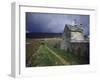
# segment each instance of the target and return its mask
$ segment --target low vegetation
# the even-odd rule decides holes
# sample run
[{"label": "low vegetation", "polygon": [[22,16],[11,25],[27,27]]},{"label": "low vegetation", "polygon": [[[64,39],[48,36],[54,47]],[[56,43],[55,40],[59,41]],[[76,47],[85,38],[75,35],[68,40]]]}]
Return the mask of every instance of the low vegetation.
[{"label": "low vegetation", "polygon": [[51,66],[66,65],[70,65],[79,64],[81,63],[79,58],[73,54],[60,49],[57,44],[53,45],[49,44],[51,43],[49,39],[49,43],[47,40],[37,39],[27,39],[26,42],[26,66],[29,67],[39,66],[37,67],[42,66]]}]

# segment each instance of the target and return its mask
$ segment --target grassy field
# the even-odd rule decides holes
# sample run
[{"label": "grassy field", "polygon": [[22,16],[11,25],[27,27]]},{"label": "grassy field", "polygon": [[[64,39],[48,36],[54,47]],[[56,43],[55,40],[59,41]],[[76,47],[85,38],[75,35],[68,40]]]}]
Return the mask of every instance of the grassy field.
[{"label": "grassy field", "polygon": [[80,62],[79,58],[74,55],[71,53],[65,52],[67,51],[61,50],[61,49],[54,46],[55,45],[50,45],[48,41],[44,40],[36,39],[27,39],[26,42],[26,67],[30,67],[41,66],[51,66],[66,65],[73,65],[80,64]]}]

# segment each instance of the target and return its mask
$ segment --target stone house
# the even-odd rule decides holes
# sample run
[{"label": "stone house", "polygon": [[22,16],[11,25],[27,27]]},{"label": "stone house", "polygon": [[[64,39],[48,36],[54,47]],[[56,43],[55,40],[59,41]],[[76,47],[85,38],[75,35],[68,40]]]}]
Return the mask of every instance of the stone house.
[{"label": "stone house", "polygon": [[89,37],[85,35],[84,36],[83,29],[83,25],[82,24],[78,25],[70,25],[66,24],[62,35],[62,40],[60,48],[64,50],[75,54],[75,55],[88,57],[89,59]]}]

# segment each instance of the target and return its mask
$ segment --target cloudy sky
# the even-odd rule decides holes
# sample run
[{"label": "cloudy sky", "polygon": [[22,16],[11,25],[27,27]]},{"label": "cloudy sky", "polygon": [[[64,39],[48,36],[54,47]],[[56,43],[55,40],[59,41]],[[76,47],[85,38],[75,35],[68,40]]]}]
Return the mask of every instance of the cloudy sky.
[{"label": "cloudy sky", "polygon": [[26,31],[27,33],[32,32],[39,32],[54,33],[62,33],[64,29],[65,25],[65,24],[69,24],[73,25],[73,21],[75,21],[76,24],[82,24],[84,29],[84,33],[87,35],[89,35],[89,16],[87,15],[81,15],[67,14],[58,14],[44,13],[40,13],[26,12]]}]

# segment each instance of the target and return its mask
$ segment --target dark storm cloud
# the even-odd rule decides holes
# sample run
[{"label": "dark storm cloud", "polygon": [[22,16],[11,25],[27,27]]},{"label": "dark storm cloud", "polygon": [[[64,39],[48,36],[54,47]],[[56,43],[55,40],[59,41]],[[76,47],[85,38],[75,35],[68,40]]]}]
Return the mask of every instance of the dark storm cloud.
[{"label": "dark storm cloud", "polygon": [[67,14],[69,15],[65,14],[57,14],[43,13],[38,13],[26,12],[26,32],[42,32],[55,33],[59,33],[63,32],[65,25],[66,24],[72,24],[73,20],[76,19],[76,24],[81,24],[79,23],[83,24],[84,28],[84,31],[87,35],[89,32],[89,16],[81,15],[71,15]]},{"label": "dark storm cloud", "polygon": [[81,21],[84,27],[84,33],[87,35],[89,35],[89,25],[90,27],[89,23],[90,24],[89,20],[89,16],[81,16]]}]

